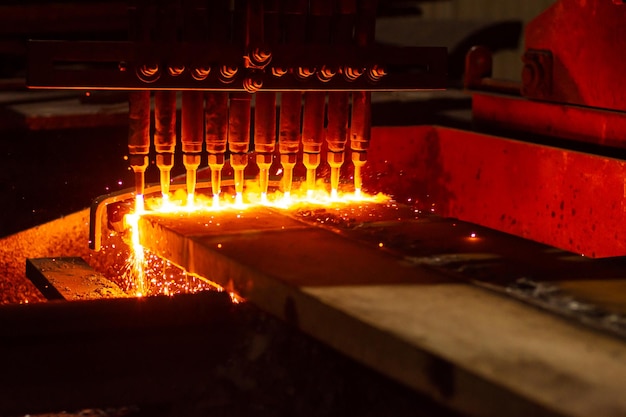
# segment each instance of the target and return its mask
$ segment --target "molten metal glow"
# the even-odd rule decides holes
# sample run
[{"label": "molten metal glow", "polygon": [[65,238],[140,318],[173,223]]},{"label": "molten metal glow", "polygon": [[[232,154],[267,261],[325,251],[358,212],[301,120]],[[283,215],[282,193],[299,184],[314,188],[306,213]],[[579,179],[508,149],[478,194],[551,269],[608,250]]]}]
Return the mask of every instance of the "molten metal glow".
[{"label": "molten metal glow", "polygon": [[[324,183],[320,178],[315,191],[305,187],[295,188],[290,192],[283,193],[276,191],[268,194],[262,191],[255,181],[246,182],[246,192],[233,195],[217,195],[205,196],[201,194],[187,194],[181,189],[166,198],[154,197],[145,201],[141,195],[136,196],[135,212],[126,215],[125,222],[129,232],[131,251],[126,265],[133,280],[131,286],[138,297],[153,294],[162,294],[171,295],[178,292],[204,289],[202,285],[170,285],[176,274],[170,271],[175,267],[168,262],[160,259],[146,251],[141,244],[138,226],[140,217],[145,214],[186,213],[213,213],[228,210],[244,210],[250,207],[265,206],[283,210],[300,210],[312,206],[335,207],[348,207],[351,203],[372,202],[378,203],[388,201],[388,197],[381,194],[375,195],[368,195],[358,190],[354,193],[339,193],[335,188],[329,194]],[[183,279],[196,278],[221,291],[225,289],[205,279],[207,277],[195,277],[186,272],[182,272]],[[234,302],[240,301],[233,293],[229,291]]]},{"label": "molten metal glow", "polygon": [[135,213],[132,213],[125,216],[124,220],[130,232],[131,240],[131,250],[128,262],[131,266],[135,276],[135,282],[136,296],[141,297],[147,293],[146,291],[145,264],[145,252],[139,240],[138,222],[141,215],[145,213],[143,195],[137,195],[135,202]]}]

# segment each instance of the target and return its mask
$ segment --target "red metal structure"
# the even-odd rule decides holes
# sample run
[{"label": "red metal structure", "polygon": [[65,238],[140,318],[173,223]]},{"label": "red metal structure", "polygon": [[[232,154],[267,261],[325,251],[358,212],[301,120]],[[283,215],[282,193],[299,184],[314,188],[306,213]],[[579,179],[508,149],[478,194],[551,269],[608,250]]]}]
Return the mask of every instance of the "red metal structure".
[{"label": "red metal structure", "polygon": [[[474,199],[475,204],[442,204],[454,215],[528,238],[594,257],[619,256],[626,254],[620,225],[624,212],[624,163],[620,160],[577,152],[580,148],[598,155],[619,156],[626,145],[623,138],[626,133],[626,101],[621,91],[626,63],[619,52],[626,47],[624,21],[626,9],[621,1],[606,1],[560,0],[527,25],[521,85],[491,79],[491,54],[484,48],[475,48],[467,56],[466,87],[473,90],[473,121],[479,130],[556,146],[563,149],[511,141],[496,141],[482,135],[472,135],[472,145],[466,151],[467,161],[452,169],[458,174],[474,175],[477,181],[462,185],[452,179],[454,202],[461,194]],[[445,130],[438,138],[443,144],[450,134]],[[449,175],[445,178],[461,179],[461,175]],[[579,142],[592,143],[592,147],[581,146]],[[475,161],[484,159],[483,166]]]}]

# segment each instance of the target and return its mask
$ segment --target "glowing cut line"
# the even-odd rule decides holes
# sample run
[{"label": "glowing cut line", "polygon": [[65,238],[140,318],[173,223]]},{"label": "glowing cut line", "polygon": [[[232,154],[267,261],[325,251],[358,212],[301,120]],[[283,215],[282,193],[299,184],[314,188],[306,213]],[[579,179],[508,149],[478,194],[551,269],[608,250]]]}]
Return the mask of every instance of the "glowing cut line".
[{"label": "glowing cut line", "polygon": [[[330,194],[325,188],[319,186],[316,190],[294,189],[294,193],[288,192],[282,193],[278,191],[269,194],[255,190],[255,182],[251,182],[247,185],[245,194],[238,193],[234,196],[225,196],[222,200],[218,194],[210,196],[187,194],[181,189],[172,194],[165,197],[154,197],[144,201],[144,195],[136,195],[135,212],[126,215],[124,219],[130,234],[131,253],[127,262],[133,272],[135,294],[139,297],[147,295],[150,291],[146,270],[149,269],[149,262],[146,258],[146,251],[140,242],[139,227],[139,220],[143,215],[150,214],[215,213],[233,210],[240,212],[249,208],[258,207],[270,207],[285,210],[294,210],[305,207],[318,206],[329,208],[343,207],[350,204],[367,202],[376,203],[383,203],[389,201],[389,197],[382,194],[374,195],[369,195],[357,190],[353,193],[340,193],[334,188]],[[172,296],[175,292],[169,290],[167,283],[160,285],[166,289],[161,292]],[[236,299],[235,295],[229,291],[232,299]],[[220,289],[219,285],[212,283],[216,288]]]}]

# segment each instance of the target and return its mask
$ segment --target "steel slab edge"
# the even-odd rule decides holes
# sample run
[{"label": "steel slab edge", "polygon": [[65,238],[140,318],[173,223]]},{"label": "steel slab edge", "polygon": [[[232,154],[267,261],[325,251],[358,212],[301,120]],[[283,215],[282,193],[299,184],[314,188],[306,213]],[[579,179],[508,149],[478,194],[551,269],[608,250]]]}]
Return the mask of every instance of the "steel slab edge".
[{"label": "steel slab edge", "polygon": [[440,215],[456,218],[557,247],[583,255],[599,258],[626,255],[626,227],[623,221],[626,208],[626,162],[620,160],[466,131],[436,126],[413,126],[393,128],[374,128],[365,186],[375,187],[400,199],[419,200],[423,209],[432,211]]}]

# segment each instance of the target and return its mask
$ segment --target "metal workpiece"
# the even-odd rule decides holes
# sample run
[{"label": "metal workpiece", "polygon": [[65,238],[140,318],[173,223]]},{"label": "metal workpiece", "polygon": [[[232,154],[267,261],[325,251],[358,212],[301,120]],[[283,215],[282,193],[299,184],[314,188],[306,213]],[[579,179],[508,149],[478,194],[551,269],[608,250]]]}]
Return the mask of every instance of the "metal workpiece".
[{"label": "metal workpiece", "polygon": [[161,153],[156,155],[156,159],[155,161],[160,173],[160,179],[161,191],[163,196],[167,196],[170,190],[171,174],[171,170],[174,165],[174,153],[170,152],[165,153]]}]

